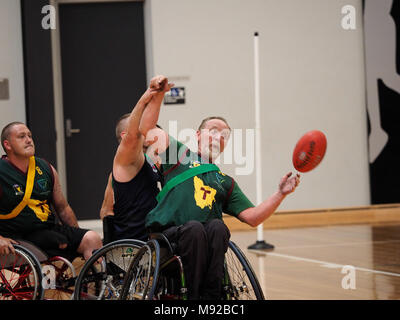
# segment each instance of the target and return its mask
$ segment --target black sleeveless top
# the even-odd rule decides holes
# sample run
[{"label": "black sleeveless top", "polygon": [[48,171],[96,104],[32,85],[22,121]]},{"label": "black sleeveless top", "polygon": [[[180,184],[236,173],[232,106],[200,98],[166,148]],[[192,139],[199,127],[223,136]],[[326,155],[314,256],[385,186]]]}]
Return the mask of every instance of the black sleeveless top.
[{"label": "black sleeveless top", "polygon": [[145,241],[149,238],[145,228],[145,220],[147,213],[151,211],[157,204],[156,196],[159,192],[157,184],[158,181],[162,182],[162,178],[154,164],[150,164],[146,157],[144,164],[136,176],[128,182],[121,183],[115,180],[113,175],[112,182],[114,194],[114,240],[125,239],[136,239]]}]

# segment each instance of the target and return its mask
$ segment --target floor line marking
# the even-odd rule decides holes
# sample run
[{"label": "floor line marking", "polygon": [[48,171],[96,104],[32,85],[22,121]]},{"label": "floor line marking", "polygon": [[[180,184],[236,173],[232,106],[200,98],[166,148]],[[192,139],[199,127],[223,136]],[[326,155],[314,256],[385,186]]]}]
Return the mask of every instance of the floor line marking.
[{"label": "floor line marking", "polygon": [[288,246],[279,246],[279,249],[291,249],[306,248],[310,248],[329,247],[340,246],[355,245],[374,244],[383,244],[387,243],[400,242],[400,240],[384,240],[380,241],[372,241],[354,242],[334,243],[329,244],[311,245]]},{"label": "floor line marking", "polygon": [[[285,254],[265,252],[260,250],[252,250],[251,248],[250,252],[258,253],[258,254],[262,253],[263,255],[267,255],[285,258],[293,260],[310,262],[313,263],[319,264],[323,267],[330,268],[342,268],[347,265],[333,263],[320,260],[312,259],[301,257],[294,256]],[[383,271],[376,270],[365,268],[353,266],[355,270],[356,270],[373,273],[386,275],[391,276],[400,277],[400,273],[395,273]]]}]

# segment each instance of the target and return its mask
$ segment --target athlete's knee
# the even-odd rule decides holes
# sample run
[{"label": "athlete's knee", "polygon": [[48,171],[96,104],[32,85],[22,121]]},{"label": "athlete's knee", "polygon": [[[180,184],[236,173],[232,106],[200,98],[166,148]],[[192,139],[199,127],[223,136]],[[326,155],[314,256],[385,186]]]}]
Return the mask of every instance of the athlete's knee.
[{"label": "athlete's knee", "polygon": [[189,221],[187,222],[179,228],[180,238],[181,240],[191,242],[206,242],[207,240],[207,236],[206,232],[202,223],[192,220],[194,221]]},{"label": "athlete's knee", "polygon": [[191,220],[193,221],[189,221],[182,226],[181,230],[187,234],[190,234],[194,236],[201,236],[205,235],[205,230],[203,224],[197,221]]},{"label": "athlete's knee", "polygon": [[208,234],[209,233],[218,235],[222,235],[230,237],[230,233],[228,228],[222,220],[218,219],[213,219],[206,224],[206,229]]},{"label": "athlete's knee", "polygon": [[89,259],[95,250],[96,250],[102,247],[102,241],[100,237],[96,232],[92,231],[87,231],[89,232],[86,232],[81,241],[80,245],[78,249],[78,252],[82,254],[85,260]]},{"label": "athlete's knee", "polygon": [[81,245],[82,247],[83,245],[84,249],[89,248],[97,249],[101,247],[102,245],[102,241],[99,235],[94,231],[89,230],[89,231],[85,233],[84,237],[82,238]]},{"label": "athlete's knee", "polygon": [[230,237],[230,232],[228,228],[224,223],[223,221],[218,219],[215,219],[208,222],[205,227],[207,233],[208,241],[209,239],[209,244],[212,248],[226,252],[227,248],[228,248],[228,244]]}]

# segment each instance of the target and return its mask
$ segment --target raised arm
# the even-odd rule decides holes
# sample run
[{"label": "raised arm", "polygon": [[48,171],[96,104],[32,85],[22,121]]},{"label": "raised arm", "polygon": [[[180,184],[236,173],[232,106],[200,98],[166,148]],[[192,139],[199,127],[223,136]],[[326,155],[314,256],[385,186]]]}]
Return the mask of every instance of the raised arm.
[{"label": "raised arm", "polygon": [[242,221],[248,224],[253,227],[256,227],[273,214],[286,196],[294,191],[298,185],[300,181],[300,176],[298,175],[291,177],[292,173],[290,172],[281,179],[278,190],[267,199],[257,206],[244,210],[239,214],[238,218]]},{"label": "raised arm", "polygon": [[151,81],[149,87],[139,100],[128,119],[126,132],[123,136],[114,159],[113,168],[114,178],[121,182],[126,182],[131,180],[140,170],[145,160],[143,149],[144,137],[151,129],[155,128],[158,120],[159,112],[160,108],[165,92],[169,91],[172,85],[168,84],[168,79],[163,76],[156,76]]},{"label": "raised arm", "polygon": [[140,122],[140,132],[145,136],[147,135],[148,131],[156,127],[158,120],[161,106],[165,93],[169,91],[175,85],[171,83],[168,83],[168,79],[162,75],[160,75],[155,77],[151,80],[149,85],[150,89],[154,90],[158,93],[153,96],[153,97],[144,111],[142,118]]},{"label": "raised arm", "polygon": [[138,173],[144,162],[143,146],[144,138],[139,128],[139,127],[143,112],[154,96],[158,91],[149,87],[139,100],[127,120],[126,128],[124,132],[116,153],[113,164],[113,173],[118,182],[126,182],[131,180]]}]

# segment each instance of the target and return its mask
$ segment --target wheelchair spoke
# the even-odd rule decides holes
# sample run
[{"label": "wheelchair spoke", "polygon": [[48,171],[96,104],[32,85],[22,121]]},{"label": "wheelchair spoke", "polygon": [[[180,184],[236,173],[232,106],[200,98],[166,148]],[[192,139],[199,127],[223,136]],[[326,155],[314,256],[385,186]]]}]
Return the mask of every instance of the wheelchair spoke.
[{"label": "wheelchair spoke", "polygon": [[75,288],[74,299],[79,300],[115,300],[119,298],[126,272],[132,260],[139,248],[140,242],[136,240],[122,240],[110,243],[100,249],[87,261],[79,274]]},{"label": "wheelchair spoke", "polygon": [[0,300],[24,300],[28,299],[30,300],[35,299],[38,291],[38,274],[32,267],[35,265],[31,261],[28,254],[16,248],[16,253],[2,256],[0,256],[0,264],[1,268],[0,273]]},{"label": "wheelchair spoke", "polygon": [[247,260],[239,248],[234,243],[230,242],[229,248],[225,256],[226,264],[226,277],[227,283],[224,283],[225,292],[230,299],[245,300],[251,300],[264,299],[262,291],[255,274]]},{"label": "wheelchair spoke", "polygon": [[138,252],[137,252],[128,269],[126,275],[122,289],[120,299],[125,300],[132,300],[137,299],[152,300],[155,293],[160,265],[160,248],[158,243],[154,240],[151,240],[142,246]]}]

